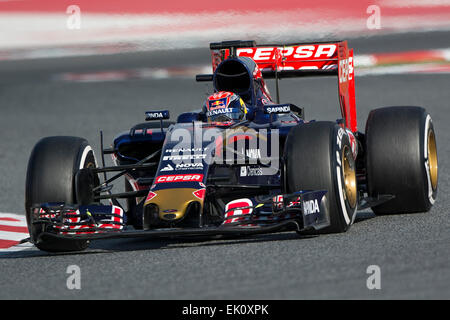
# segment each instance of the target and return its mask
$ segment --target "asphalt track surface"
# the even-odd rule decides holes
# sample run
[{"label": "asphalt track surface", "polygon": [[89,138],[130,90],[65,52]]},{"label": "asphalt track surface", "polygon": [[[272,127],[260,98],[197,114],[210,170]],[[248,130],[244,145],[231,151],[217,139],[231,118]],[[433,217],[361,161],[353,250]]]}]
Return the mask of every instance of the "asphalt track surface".
[{"label": "asphalt track surface", "polygon": [[[353,227],[345,234],[299,238],[294,232],[235,239],[192,239],[170,240],[125,239],[93,242],[86,252],[74,254],[49,254],[35,250],[12,253],[0,253],[0,299],[326,299],[450,299],[450,236],[449,232],[450,148],[449,74],[423,75],[360,76],[356,80],[359,130],[363,131],[368,113],[373,107],[395,105],[422,105],[432,114],[437,137],[439,162],[439,195],[431,212],[408,215],[376,216],[369,210],[360,212]],[[54,81],[53,76],[61,72],[77,72],[140,67],[164,67],[185,64],[204,64],[209,62],[209,53],[206,47],[200,50],[143,53],[112,56],[0,62],[0,180],[0,212],[23,213],[25,176],[28,158],[33,146],[41,137],[53,135],[72,135],[86,137],[99,155],[99,129],[103,130],[107,144],[119,133],[144,120],[144,111],[154,107],[167,107],[174,114],[199,108],[210,89],[210,85],[189,79],[135,80],[116,82],[79,83]],[[305,107],[307,119],[334,120],[339,117],[336,79],[281,80],[282,102],[292,102]],[[357,53],[381,52],[446,47],[450,32],[434,32],[350,40]],[[69,290],[66,285],[68,265],[78,265],[81,270],[81,290]],[[366,285],[368,265],[378,265],[381,270],[381,290],[369,290]]]}]

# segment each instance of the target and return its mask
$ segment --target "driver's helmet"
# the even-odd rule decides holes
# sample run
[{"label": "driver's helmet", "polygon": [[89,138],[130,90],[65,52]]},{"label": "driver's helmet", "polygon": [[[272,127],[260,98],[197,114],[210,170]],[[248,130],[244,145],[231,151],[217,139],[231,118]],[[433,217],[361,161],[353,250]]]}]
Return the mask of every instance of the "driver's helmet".
[{"label": "driver's helmet", "polygon": [[235,122],[240,121],[245,119],[247,112],[247,108],[243,100],[237,95],[231,92],[221,91],[208,97],[205,103],[204,107],[204,111],[206,115],[208,122]]}]

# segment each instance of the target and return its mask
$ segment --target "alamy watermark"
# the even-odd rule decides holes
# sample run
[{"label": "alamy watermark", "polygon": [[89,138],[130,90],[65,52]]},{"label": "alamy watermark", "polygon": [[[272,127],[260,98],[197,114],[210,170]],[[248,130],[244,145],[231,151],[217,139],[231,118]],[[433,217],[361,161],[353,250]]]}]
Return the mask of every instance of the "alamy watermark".
[{"label": "alamy watermark", "polygon": [[69,265],[66,270],[66,273],[70,275],[69,276],[66,281],[66,285],[69,290],[81,290],[81,270],[79,266],[75,265]]},{"label": "alamy watermark", "polygon": [[367,7],[366,12],[366,13],[370,15],[366,21],[366,25],[369,30],[372,30],[377,29],[375,30],[381,29],[381,10],[379,6],[377,5],[371,5]]},{"label": "alamy watermark", "polygon": [[166,149],[161,160],[166,161],[170,161],[177,166],[184,164],[200,163],[204,162],[209,165],[214,164],[238,165],[253,164],[259,164],[264,166],[272,172],[266,171],[266,174],[275,174],[279,169],[280,146],[278,129],[255,129],[243,127],[222,129],[211,127],[205,129],[201,123],[194,123],[192,128],[177,128],[171,132],[168,141],[174,144],[173,148]]},{"label": "alamy watermark", "polygon": [[71,5],[67,7],[66,12],[69,15],[66,22],[66,25],[69,30],[77,30],[81,29],[81,10],[79,6],[77,5]]},{"label": "alamy watermark", "polygon": [[381,268],[377,265],[369,265],[366,270],[366,273],[370,275],[367,279],[366,284],[366,285],[369,290],[373,290],[375,289],[380,290],[381,288]]}]

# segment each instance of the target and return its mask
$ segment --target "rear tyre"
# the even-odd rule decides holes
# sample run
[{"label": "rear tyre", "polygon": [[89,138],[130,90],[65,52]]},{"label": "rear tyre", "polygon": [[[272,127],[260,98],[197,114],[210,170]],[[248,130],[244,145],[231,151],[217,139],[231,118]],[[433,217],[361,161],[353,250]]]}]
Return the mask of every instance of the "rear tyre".
[{"label": "rear tyre", "polygon": [[389,214],[423,212],[429,211],[436,199],[438,183],[438,168],[436,138],[431,117],[422,107],[388,107],[371,110],[366,125],[366,160],[368,191],[369,196],[375,197],[385,194],[396,196],[392,200],[371,208],[377,214]]},{"label": "rear tyre", "polygon": [[32,241],[39,249],[50,252],[71,251],[79,251],[87,248],[89,243],[85,240],[77,240],[38,238],[43,231],[43,225],[33,223],[35,218],[32,213],[31,207],[34,205],[47,202],[64,202],[70,204],[77,204],[75,188],[75,175],[78,170],[83,168],[96,167],[96,162],[94,152],[85,139],[75,137],[59,136],[57,137],[49,137],[41,139],[34,148],[31,154],[28,165],[26,182],[25,205],[27,222],[30,235]]},{"label": "rear tyre", "polygon": [[285,147],[287,192],[290,193],[302,190],[327,190],[327,204],[330,217],[330,226],[313,233],[338,233],[347,231],[353,222],[357,211],[358,195],[356,181],[356,169],[349,138],[344,129],[333,122],[312,122],[305,124],[299,125],[291,129],[288,135]]}]

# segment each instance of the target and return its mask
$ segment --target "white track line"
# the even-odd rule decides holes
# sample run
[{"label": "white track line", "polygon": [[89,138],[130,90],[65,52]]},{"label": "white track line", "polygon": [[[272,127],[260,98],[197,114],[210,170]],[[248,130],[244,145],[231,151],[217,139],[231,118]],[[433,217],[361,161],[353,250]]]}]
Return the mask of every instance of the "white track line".
[{"label": "white track line", "polygon": [[22,251],[27,250],[32,250],[35,248],[33,244],[28,242],[27,243],[19,244],[8,248],[0,249],[0,254],[3,253],[9,253]]},{"label": "white track line", "polygon": [[0,231],[0,238],[1,240],[5,240],[20,241],[29,237],[29,234],[27,233],[12,232],[6,231]]}]

